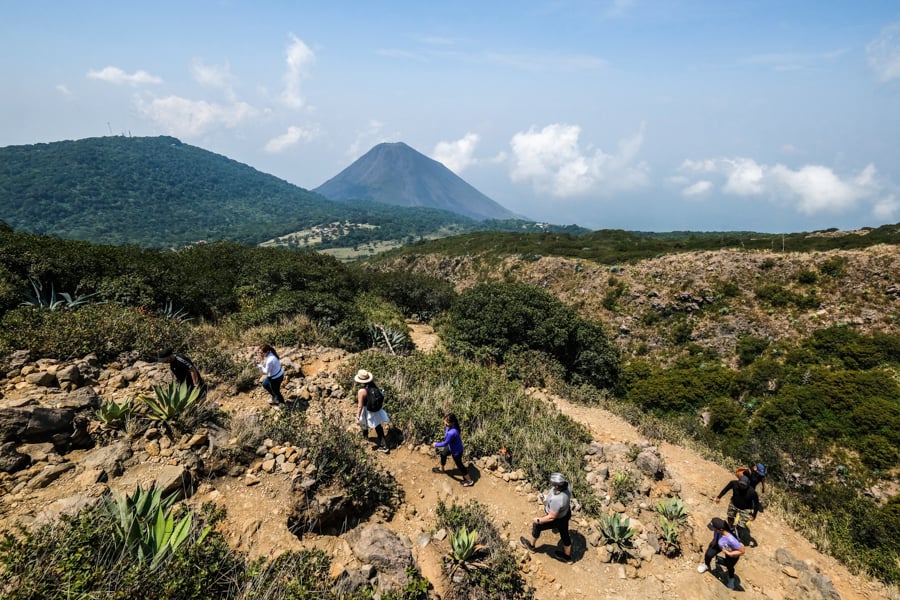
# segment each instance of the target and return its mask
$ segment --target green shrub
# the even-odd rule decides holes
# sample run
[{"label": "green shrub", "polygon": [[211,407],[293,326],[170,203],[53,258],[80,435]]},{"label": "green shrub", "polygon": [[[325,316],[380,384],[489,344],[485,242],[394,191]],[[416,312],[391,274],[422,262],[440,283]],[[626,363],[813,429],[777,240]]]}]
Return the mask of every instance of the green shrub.
[{"label": "green shrub", "polygon": [[611,515],[605,515],[600,518],[598,525],[600,530],[602,543],[613,548],[611,553],[614,560],[618,561],[622,561],[634,555],[634,531],[630,525],[630,521],[628,518],[620,519],[618,512]]},{"label": "green shrub", "polygon": [[700,407],[717,397],[730,396],[734,386],[734,373],[718,365],[707,368],[684,368],[652,371],[643,379],[636,380],[627,391],[626,399],[635,403],[647,410],[652,410],[659,413],[672,412],[680,412],[688,409]]},{"label": "green shrub", "polygon": [[770,343],[768,339],[747,335],[742,335],[738,337],[737,348],[737,352],[740,366],[744,367],[754,362],[768,348]]},{"label": "green shrub", "polygon": [[449,309],[456,296],[452,283],[423,274],[402,271],[386,273],[368,273],[364,275],[361,286],[397,306],[405,317],[412,318],[425,322],[432,320],[436,315]]},{"label": "green shrub", "polygon": [[461,584],[452,584],[447,596],[448,600],[475,598],[481,599],[502,598],[513,600],[528,600],[534,597],[534,589],[527,585],[515,556],[488,515],[486,507],[474,500],[464,505],[453,503],[448,506],[443,500],[439,500],[436,510],[437,528],[444,528],[454,531],[477,531],[482,542],[487,555],[479,561],[483,564],[480,568],[469,571],[468,576]]},{"label": "green shrub", "polygon": [[553,357],[565,366],[569,377],[603,388],[613,387],[617,384],[620,368],[620,357],[617,349],[611,344],[600,325],[580,319],[572,310],[547,291],[537,286],[519,283],[492,283],[477,286],[468,290],[460,296],[450,311],[444,334],[446,344],[451,352],[468,357],[483,356],[495,364],[500,364],[507,354],[533,350],[543,352]]},{"label": "green shrub", "polygon": [[848,261],[846,257],[838,255],[834,255],[823,261],[819,264],[818,269],[823,274],[835,278],[842,276],[845,272]]},{"label": "green shrub", "polygon": [[816,272],[808,269],[805,269],[800,271],[797,275],[797,279],[799,283],[807,285],[813,284],[817,282],[818,276]]},{"label": "green shrub", "polygon": [[194,410],[201,397],[202,390],[198,387],[188,387],[187,383],[179,384],[173,380],[166,386],[154,386],[154,396],[142,396],[141,400],[148,409],[148,418],[153,421],[163,421],[169,423],[173,423],[186,417],[190,411]]},{"label": "green shrub", "polygon": [[526,395],[519,384],[507,380],[502,373],[441,352],[414,353],[408,357],[392,357],[374,350],[360,355],[356,364],[346,366],[342,378],[349,394],[357,389],[351,377],[359,367],[371,370],[386,393],[386,408],[395,426],[402,430],[404,439],[414,443],[430,443],[443,434],[442,419],[447,412],[454,412],[460,420],[466,455],[472,458],[496,454],[503,446],[515,456],[516,464],[534,485],[544,485],[553,471],[567,472],[575,494],[588,512],[596,510],[599,504],[593,489],[586,482],[582,464],[584,445],[592,439],[586,429],[537,398]]},{"label": "green shrub", "polygon": [[121,402],[117,402],[113,399],[105,401],[100,405],[95,412],[95,416],[100,422],[109,427],[123,427],[125,423],[131,416],[134,410],[134,406],[132,398],[127,398]]},{"label": "green shrub", "polygon": [[[262,424],[265,436],[281,443],[291,443],[308,449],[307,460],[316,467],[318,485],[322,487],[337,486],[346,492],[352,512],[360,522],[380,508],[385,508],[390,515],[397,507],[402,494],[402,489],[393,476],[381,469],[373,456],[363,446],[356,429],[352,432],[332,413],[324,414],[319,423],[310,423],[304,411],[289,411],[271,415]],[[301,534],[309,528],[322,526],[318,523],[288,523],[295,533]]]},{"label": "green shrub", "polygon": [[158,568],[134,552],[126,551],[112,514],[102,502],[73,516],[62,515],[57,523],[20,531],[14,536],[7,533],[0,542],[0,590],[6,600],[67,600],[71,598],[154,598],[163,600],[236,598],[246,574],[244,560],[241,555],[231,550],[221,534],[212,529],[225,514],[207,505],[192,519],[186,533],[179,536],[183,541],[172,552],[166,552]]},{"label": "green shrub", "polygon": [[[173,508],[175,495],[162,499],[162,488],[155,486],[148,490],[138,487],[131,495],[115,494],[105,501],[105,508],[113,521],[115,535],[120,545],[138,561],[149,563],[151,570],[156,568],[187,541],[192,527],[193,515],[190,511],[180,516],[177,523]],[[202,543],[209,530],[205,529],[201,534],[196,543]]]},{"label": "green shrub", "polygon": [[15,309],[6,313],[0,321],[0,350],[30,349],[34,358],[46,357],[64,360],[95,353],[101,361],[112,360],[122,352],[136,351],[147,360],[154,360],[160,348],[171,347],[177,348],[185,346],[188,336],[188,326],[171,319],[166,319],[132,308],[108,304],[89,304],[72,310],[48,311],[28,307]]}]

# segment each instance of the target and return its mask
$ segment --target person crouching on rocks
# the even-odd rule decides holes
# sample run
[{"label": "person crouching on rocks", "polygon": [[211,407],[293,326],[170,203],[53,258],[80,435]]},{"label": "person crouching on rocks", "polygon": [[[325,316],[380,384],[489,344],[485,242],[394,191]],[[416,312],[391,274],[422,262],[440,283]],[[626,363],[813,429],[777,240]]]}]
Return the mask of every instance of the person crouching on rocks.
[{"label": "person crouching on rocks", "polygon": [[270,394],[269,404],[275,406],[279,404],[284,404],[285,400],[281,392],[281,387],[284,377],[284,372],[278,355],[272,346],[265,344],[259,347],[257,353],[257,367],[266,375],[260,385]]},{"label": "person crouching on rocks", "polygon": [[445,438],[443,441],[434,443],[432,447],[439,448],[440,463],[440,467],[433,467],[431,472],[443,474],[448,455],[452,457],[457,469],[463,474],[463,479],[462,486],[469,487],[475,484],[470,477],[467,469],[462,460],[462,455],[464,449],[460,433],[461,430],[459,422],[455,414],[451,413],[444,418],[445,434]]},{"label": "person crouching on rocks", "polygon": [[571,493],[567,479],[559,472],[551,474],[549,482],[551,487],[541,497],[544,502],[545,513],[543,517],[535,518],[532,523],[531,541],[524,537],[520,537],[521,544],[529,551],[534,551],[538,539],[542,531],[553,529],[558,531],[564,549],[561,552],[558,548],[554,553],[554,557],[566,563],[572,563],[571,553],[572,547],[571,537],[569,531]]}]

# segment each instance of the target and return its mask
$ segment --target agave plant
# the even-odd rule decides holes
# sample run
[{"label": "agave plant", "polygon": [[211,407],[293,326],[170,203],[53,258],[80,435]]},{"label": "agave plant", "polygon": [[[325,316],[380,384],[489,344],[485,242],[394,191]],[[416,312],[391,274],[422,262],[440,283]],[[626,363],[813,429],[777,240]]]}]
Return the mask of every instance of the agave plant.
[{"label": "agave plant", "polygon": [[149,411],[148,418],[152,420],[169,422],[177,419],[195,406],[201,395],[201,391],[198,387],[191,388],[185,383],[179,384],[173,381],[167,386],[154,386],[155,396],[141,396]]},{"label": "agave plant", "polygon": [[474,556],[479,552],[484,549],[483,545],[477,544],[478,532],[477,530],[468,531],[464,524],[460,529],[453,533],[450,537],[451,552],[448,558],[452,566],[449,573],[451,578],[457,569],[461,567],[466,571],[470,568],[480,568],[485,566],[484,563],[473,560]]},{"label": "agave plant", "polygon": [[187,311],[183,308],[175,309],[171,300],[169,300],[164,307],[161,308],[159,312],[163,318],[175,320],[181,323],[186,323],[193,320],[193,318],[188,316]]},{"label": "agave plant", "polygon": [[600,531],[605,545],[613,547],[612,554],[616,561],[632,556],[634,531],[630,526],[630,520],[627,518],[621,520],[618,513],[599,518],[599,525]]},{"label": "agave plant", "polygon": [[[162,488],[155,485],[148,490],[138,487],[132,495],[115,494],[106,500],[105,507],[107,512],[113,520],[116,534],[126,550],[142,562],[150,562],[151,569],[157,568],[171,553],[175,551],[188,539],[193,523],[193,512],[189,511],[176,522],[173,507],[175,494],[162,499]],[[201,543],[210,528],[206,528],[201,534],[196,543]]]},{"label": "agave plant", "polygon": [[662,552],[667,556],[672,557],[677,555],[680,551],[680,527],[678,523],[668,520],[663,516],[659,516],[660,532],[659,539]]},{"label": "agave plant", "polygon": [[613,473],[612,480],[613,495],[616,501],[624,502],[628,499],[632,484],[632,480],[631,475],[626,471]]},{"label": "agave plant", "polygon": [[412,343],[406,333],[392,328],[373,323],[370,327],[370,336],[373,341],[373,345],[379,348],[385,349],[394,354],[400,354],[408,351],[412,348]]},{"label": "agave plant", "polygon": [[133,398],[127,398],[120,403],[112,399],[105,402],[96,410],[95,415],[100,422],[110,427],[117,427],[123,424],[131,415],[134,409]]},{"label": "agave plant", "polygon": [[23,306],[32,306],[38,308],[46,308],[50,310],[56,310],[62,308],[72,309],[87,303],[90,298],[96,295],[96,292],[91,294],[83,295],[73,298],[71,294],[63,292],[57,294],[55,290],[55,285],[51,283],[51,290],[49,294],[44,294],[43,284],[30,278],[29,279],[34,292],[27,292],[25,296],[25,301],[20,304]]},{"label": "agave plant", "polygon": [[663,518],[668,521],[677,525],[680,525],[687,521],[688,514],[681,499],[676,497],[672,497],[661,501],[655,505],[655,511]]}]

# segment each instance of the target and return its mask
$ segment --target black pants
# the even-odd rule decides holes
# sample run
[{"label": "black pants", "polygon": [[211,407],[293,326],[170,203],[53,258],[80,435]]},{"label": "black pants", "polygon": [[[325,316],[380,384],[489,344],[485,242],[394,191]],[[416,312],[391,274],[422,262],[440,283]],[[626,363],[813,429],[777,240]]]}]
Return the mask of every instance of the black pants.
[{"label": "black pants", "polygon": [[446,463],[448,456],[452,456],[455,465],[460,472],[464,475],[466,475],[468,471],[464,464],[462,460],[462,454],[456,455],[451,455],[448,448],[444,448],[440,453],[440,458],[441,468],[443,469]]},{"label": "black pants", "polygon": [[261,385],[272,397],[273,401],[280,403],[285,403],[285,400],[280,390],[284,376],[282,375],[281,377],[273,378],[266,377],[263,381]]},{"label": "black pants", "polygon": [[553,529],[557,529],[561,540],[564,546],[568,547],[572,545],[571,538],[569,531],[569,523],[571,516],[571,512],[564,517],[555,519],[548,523],[532,523],[532,537],[537,539],[542,531]]},{"label": "black pants", "polygon": [[[718,560],[720,563],[725,565],[729,577],[732,578],[735,576],[735,566],[740,557],[724,556]],[[711,560],[722,550],[714,540],[710,544],[707,549],[704,557],[704,561],[707,567],[711,569]]]}]

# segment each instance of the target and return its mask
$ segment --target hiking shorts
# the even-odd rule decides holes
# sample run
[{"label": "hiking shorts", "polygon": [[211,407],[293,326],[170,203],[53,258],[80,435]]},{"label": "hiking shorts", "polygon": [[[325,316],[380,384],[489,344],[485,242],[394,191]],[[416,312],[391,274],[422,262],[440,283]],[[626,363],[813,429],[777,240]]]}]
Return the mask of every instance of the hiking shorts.
[{"label": "hiking shorts", "polygon": [[740,514],[740,523],[746,524],[750,519],[752,515],[752,511],[749,509],[740,509],[734,506],[733,503],[729,502],[727,513],[727,517],[730,519],[734,519]]}]

